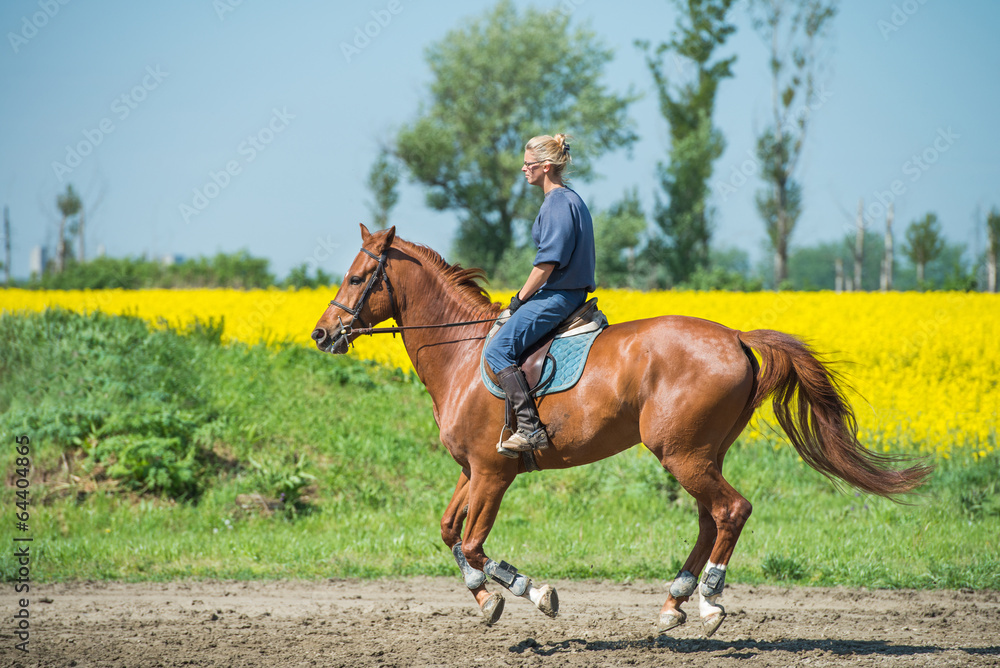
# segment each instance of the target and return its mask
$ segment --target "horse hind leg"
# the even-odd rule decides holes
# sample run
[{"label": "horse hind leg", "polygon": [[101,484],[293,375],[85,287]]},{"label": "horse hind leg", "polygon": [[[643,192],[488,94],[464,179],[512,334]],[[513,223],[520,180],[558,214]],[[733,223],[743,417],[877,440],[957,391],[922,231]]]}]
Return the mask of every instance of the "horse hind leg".
[{"label": "horse hind leg", "polygon": [[[714,634],[725,617],[725,609],[716,602],[724,586],[725,570],[742,529],[751,512],[751,505],[722,476],[722,465],[726,453],[746,426],[753,412],[749,403],[755,388],[756,361],[743,345],[743,359],[735,358],[730,388],[713,406],[711,401],[704,404],[701,411],[690,412],[684,422],[691,424],[699,414],[703,425],[688,435],[664,434],[658,430],[665,418],[659,402],[639,418],[642,440],[699,505],[699,535],[687,560],[670,587],[668,598],[661,610],[660,628],[667,631],[686,622],[686,615],[679,607],[698,591],[703,628],[707,636]],[[707,565],[700,584],[696,578]]]},{"label": "horse hind leg", "polygon": [[687,618],[681,607],[698,589],[697,575],[706,564],[717,536],[717,528],[708,508],[699,502],[699,532],[694,546],[686,561],[670,585],[668,597],[661,610],[659,620],[660,631],[666,631],[677,627],[685,623]]},{"label": "horse hind leg", "polygon": [[[684,565],[670,586],[668,597],[660,613],[659,624],[661,631],[666,631],[684,624],[687,616],[680,608],[696,591],[700,594],[699,607],[706,636],[714,634],[725,617],[725,609],[717,603],[724,583],[724,573],[739,534],[751,511],[750,503],[724,480],[721,473],[724,456],[749,421],[749,415],[743,413],[723,439],[713,461],[698,460],[693,463],[690,458],[663,457],[664,449],[654,451],[665,468],[675,475],[683,488],[697,500],[699,512],[699,535]],[[703,580],[711,576],[714,586],[699,586],[697,577],[707,564],[710,570],[704,573]],[[724,550],[717,550],[721,540]]]},{"label": "horse hind leg", "polygon": [[680,482],[707,510],[716,527],[715,541],[705,561],[701,563],[702,555],[692,565],[700,569],[704,568],[699,585],[699,610],[705,634],[709,637],[715,633],[726,616],[725,609],[717,602],[724,589],[726,569],[742,530],[752,511],[752,505],[732,487],[722,476],[720,468],[714,462],[706,467],[691,467],[677,476]]}]

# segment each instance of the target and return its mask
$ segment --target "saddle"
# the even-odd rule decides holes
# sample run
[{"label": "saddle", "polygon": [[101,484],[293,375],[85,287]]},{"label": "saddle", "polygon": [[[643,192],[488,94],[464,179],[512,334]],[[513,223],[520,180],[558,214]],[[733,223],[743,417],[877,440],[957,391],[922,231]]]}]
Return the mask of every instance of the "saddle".
[{"label": "saddle", "polygon": [[[572,337],[599,331],[608,325],[607,317],[597,308],[597,297],[590,299],[573,312],[555,329],[527,349],[518,362],[525,376],[529,390],[534,394],[538,390],[542,380],[543,371],[550,348],[557,339]],[[490,329],[487,339],[488,342],[510,316],[509,310],[505,310]],[[497,386],[499,383],[494,371],[484,359],[482,366],[487,378]]]}]

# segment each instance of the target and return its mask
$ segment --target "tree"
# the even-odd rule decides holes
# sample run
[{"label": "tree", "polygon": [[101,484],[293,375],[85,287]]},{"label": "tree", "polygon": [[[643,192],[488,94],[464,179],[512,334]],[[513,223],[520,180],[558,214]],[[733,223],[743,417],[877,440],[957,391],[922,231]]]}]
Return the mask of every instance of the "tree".
[{"label": "tree", "polygon": [[86,210],[81,201],[81,207],[79,211],[75,228],[71,227],[71,235],[76,235],[78,242],[78,259],[81,263],[86,261],[85,250],[85,231]]},{"label": "tree", "polygon": [[[246,249],[232,254],[219,253],[212,258],[201,257],[170,264],[144,258],[121,258],[99,257],[88,263],[70,262],[62,273],[46,273],[31,280],[27,287],[33,288],[75,290],[84,289],[124,289],[198,287],[223,287],[245,289],[264,288],[274,284],[274,276],[270,274],[267,259],[252,257]],[[307,270],[303,272],[304,280],[310,284],[329,284],[330,276],[317,269],[316,279],[309,278]],[[293,284],[294,276],[285,281],[285,285]]]},{"label": "tree", "polygon": [[[668,163],[658,163],[658,176],[667,200],[665,204],[657,197],[654,217],[664,238],[655,240],[649,251],[667,263],[674,283],[687,281],[693,272],[708,266],[712,211],[708,204],[709,188],[707,184],[712,172],[712,164],[723,152],[725,145],[721,132],[711,124],[717,87],[722,80],[731,76],[735,56],[709,63],[713,53],[735,29],[725,18],[734,0],[673,0],[680,11],[675,32],[670,41],[662,43],[652,53],[648,42],[636,43],[646,52],[646,61],[657,89],[661,113],[670,126],[671,144]],[[686,78],[680,70],[674,81],[664,69],[664,55],[673,53],[679,71],[684,62],[691,63],[695,70]]]},{"label": "tree", "polygon": [[964,244],[951,244],[946,241],[942,251],[938,257],[933,263],[929,263],[927,269],[926,283],[945,290],[970,292],[977,289],[976,270],[968,252],[968,247]]},{"label": "tree", "polygon": [[987,249],[987,291],[993,293],[997,291],[998,260],[1000,260],[1000,210],[993,208],[987,216],[988,244]]},{"label": "tree", "polygon": [[367,185],[372,195],[372,200],[368,205],[372,215],[372,222],[377,229],[385,229],[388,225],[389,213],[398,201],[398,194],[396,189],[399,179],[399,165],[392,160],[389,150],[384,147],[379,150],[378,156],[369,173]]},{"label": "tree", "polygon": [[290,269],[289,274],[282,283],[283,287],[305,288],[313,288],[331,285],[333,277],[318,267],[315,268],[315,277],[310,276],[308,263],[304,262]]},{"label": "tree", "polygon": [[608,210],[598,212],[594,218],[594,225],[596,248],[596,278],[600,287],[638,287],[638,283],[635,264],[637,248],[647,227],[647,220],[640,203],[637,190],[633,188],[625,193],[622,199],[611,206]]},{"label": "tree", "polygon": [[893,290],[894,254],[894,240],[892,230],[892,225],[894,217],[894,210],[893,203],[890,203],[887,210],[886,229],[884,240],[884,250],[880,276],[880,290],[885,291]]},{"label": "tree", "polygon": [[765,180],[775,184],[773,188],[760,190],[755,196],[755,202],[759,213],[764,222],[770,247],[774,254],[774,281],[776,289],[780,289],[788,277],[788,265],[789,243],[791,231],[802,212],[802,194],[801,185],[795,180],[788,177],[785,166],[786,162],[788,138],[779,141],[772,133],[766,133],[758,142],[758,155],[762,162],[762,170]]},{"label": "tree", "polygon": [[3,223],[4,227],[3,231],[4,235],[4,261],[2,264],[4,271],[4,285],[9,287],[11,278],[10,275],[11,251],[9,208],[5,205]]},{"label": "tree", "polygon": [[752,275],[750,268],[750,261],[748,253],[744,250],[733,247],[714,247],[710,249],[709,262],[707,268],[699,268],[682,284],[677,286],[683,289],[696,290],[720,290],[746,292],[753,291],[760,291],[763,287],[763,282],[761,278]]},{"label": "tree", "polygon": [[67,221],[78,214],[82,207],[82,203],[79,197],[73,188],[72,184],[68,184],[65,193],[57,196],[57,206],[61,214],[61,218],[57,242],[57,268],[60,273],[65,269],[66,259],[69,253],[67,239]]},{"label": "tree", "polygon": [[754,28],[769,47],[773,121],[758,137],[757,153],[762,165],[762,177],[767,185],[756,196],[757,207],[765,223],[774,256],[775,284],[780,286],[787,277],[788,242],[802,210],[802,188],[795,176],[807,132],[810,115],[825,99],[816,93],[816,81],[824,65],[821,47],[829,25],[836,13],[836,0],[754,0],[752,6]]},{"label": "tree", "polygon": [[[796,290],[829,290],[837,288],[836,266],[851,266],[857,256],[857,234],[845,234],[841,240],[822,242],[809,246],[790,249],[787,268],[789,273],[785,285]],[[860,284],[854,281],[854,272],[848,272],[841,286],[842,289],[849,282],[852,291],[873,291],[879,288],[880,275],[878,271],[884,260],[881,252],[884,248],[884,239],[877,233],[865,230],[862,241],[864,250],[861,255],[862,267],[862,280]]]},{"label": "tree", "polygon": [[916,268],[918,285],[923,285],[925,276],[925,268],[928,262],[935,260],[944,250],[944,242],[936,214],[928,213],[922,220],[912,222],[906,230],[903,252]]},{"label": "tree", "polygon": [[570,30],[568,13],[527,9],[521,16],[510,0],[503,0],[483,15],[452,31],[428,49],[427,58],[433,77],[428,105],[416,120],[400,129],[396,140],[397,154],[415,180],[427,187],[427,202],[433,209],[458,211],[459,226],[453,248],[458,261],[483,268],[490,276],[515,239],[515,221],[531,222],[541,201],[541,191],[530,190],[520,173],[524,145],[531,136],[563,132],[573,135],[573,168],[576,178],[587,179],[592,173],[591,161],[605,152],[634,143],[637,139],[625,112],[636,96],[609,93],[602,82],[605,66],[613,53],[600,45],[591,31],[581,28]]},{"label": "tree", "polygon": [[855,242],[853,251],[854,271],[853,289],[856,291],[864,291],[863,283],[865,251],[864,244],[866,236],[865,224],[863,212],[863,198],[859,202],[858,211],[856,219],[856,229]]},{"label": "tree", "polygon": [[233,287],[239,289],[249,289],[266,287],[274,283],[274,277],[269,271],[269,259],[252,257],[245,248],[235,253],[229,254],[219,252],[210,260],[211,278],[215,285]]}]

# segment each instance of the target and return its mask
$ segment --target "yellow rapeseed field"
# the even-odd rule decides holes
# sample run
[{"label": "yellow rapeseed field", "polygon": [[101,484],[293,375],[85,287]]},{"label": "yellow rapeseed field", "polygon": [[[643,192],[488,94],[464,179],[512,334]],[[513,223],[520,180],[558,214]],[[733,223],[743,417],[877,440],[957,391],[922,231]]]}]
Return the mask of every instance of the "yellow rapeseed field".
[{"label": "yellow rapeseed field", "polygon": [[[706,318],[740,330],[768,328],[799,335],[832,360],[858,394],[852,396],[865,444],[878,450],[916,450],[944,457],[981,458],[996,448],[1000,405],[1000,295],[957,293],[813,293],[637,292],[605,289],[596,294],[611,323],[663,314],[682,314]],[[288,341],[311,346],[310,332],[336,291],[336,287],[313,290],[266,290],[244,291],[220,289],[165,290],[45,291],[5,290],[0,293],[0,312],[35,311],[56,306],[74,310],[136,315],[154,323],[162,322],[181,327],[195,319],[225,318],[224,339],[251,343]],[[410,365],[400,339],[385,335],[360,339],[352,355],[407,369]],[[779,441],[766,426],[767,412],[748,431]],[[510,292],[493,294],[495,300],[506,303]]]}]

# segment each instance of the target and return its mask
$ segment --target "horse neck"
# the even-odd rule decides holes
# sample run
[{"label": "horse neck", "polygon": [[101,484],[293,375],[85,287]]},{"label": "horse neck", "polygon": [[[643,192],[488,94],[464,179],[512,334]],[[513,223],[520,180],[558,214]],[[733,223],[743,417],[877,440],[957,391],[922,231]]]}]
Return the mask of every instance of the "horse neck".
[{"label": "horse neck", "polygon": [[[499,307],[486,301],[470,300],[468,296],[435,266],[418,259],[408,258],[395,273],[392,279],[395,285],[399,325],[404,327],[446,324],[496,318],[500,311]],[[472,325],[429,329],[405,330],[402,334],[403,342],[414,369],[433,397],[439,396],[465,377],[467,373],[478,372],[479,355],[490,323]]]}]

